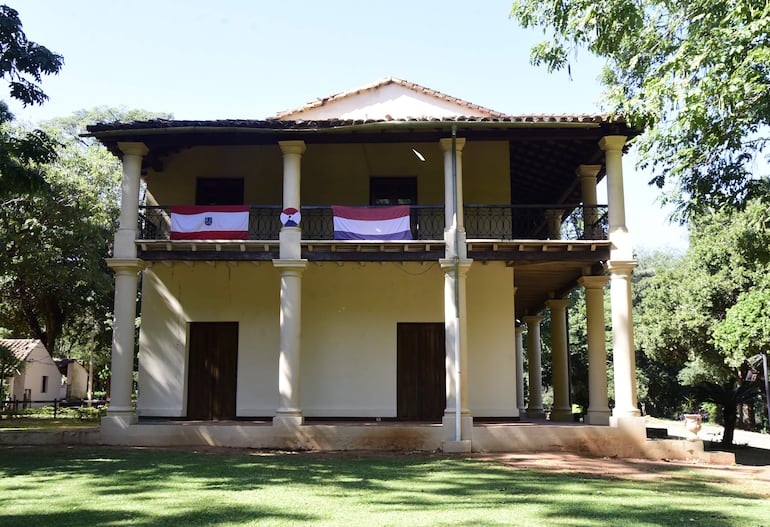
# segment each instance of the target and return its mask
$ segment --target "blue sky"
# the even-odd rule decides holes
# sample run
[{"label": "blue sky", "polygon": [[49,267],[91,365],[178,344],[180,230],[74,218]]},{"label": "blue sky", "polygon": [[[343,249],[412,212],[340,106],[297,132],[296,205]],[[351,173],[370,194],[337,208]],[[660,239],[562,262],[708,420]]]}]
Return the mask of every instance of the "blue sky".
[{"label": "blue sky", "polygon": [[[132,0],[128,2],[37,0],[9,3],[19,12],[27,37],[63,55],[66,64],[58,76],[45,78],[42,86],[51,99],[42,107],[23,108],[9,101],[18,119],[30,122],[67,115],[77,110],[102,105],[170,112],[178,119],[264,118],[284,109],[297,107],[316,98],[366,85],[388,76],[399,77],[499,111],[514,114],[598,113],[600,62],[584,52],[576,57],[571,79],[563,72],[552,74],[529,65],[529,48],[543,37],[539,32],[521,30],[509,17],[511,0],[462,1],[458,0],[391,0],[380,2],[345,0],[297,0],[267,1]],[[686,248],[686,233],[666,223],[665,214],[654,201],[657,191],[646,186],[649,176],[635,170],[631,160],[625,160],[627,223],[638,248],[660,246]]]}]

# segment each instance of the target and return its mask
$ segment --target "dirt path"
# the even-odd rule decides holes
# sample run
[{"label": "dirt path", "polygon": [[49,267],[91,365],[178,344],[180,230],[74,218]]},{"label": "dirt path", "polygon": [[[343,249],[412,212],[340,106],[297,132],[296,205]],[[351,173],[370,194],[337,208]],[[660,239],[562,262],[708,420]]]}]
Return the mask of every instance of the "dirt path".
[{"label": "dirt path", "polygon": [[635,459],[590,458],[568,453],[502,453],[498,454],[477,455],[478,458],[501,463],[513,469],[528,469],[561,473],[570,473],[583,474],[598,477],[643,480],[676,479],[690,479],[695,473],[700,479],[716,482],[728,482],[752,487],[754,491],[759,491],[770,498],[770,465],[758,466],[745,466],[741,465],[721,466],[679,461],[658,461]]}]

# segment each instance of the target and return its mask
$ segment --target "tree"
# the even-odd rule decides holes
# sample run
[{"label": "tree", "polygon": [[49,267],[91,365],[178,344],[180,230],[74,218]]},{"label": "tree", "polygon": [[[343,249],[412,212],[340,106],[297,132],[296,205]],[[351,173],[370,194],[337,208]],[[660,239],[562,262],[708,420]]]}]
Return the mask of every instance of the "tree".
[{"label": "tree", "polygon": [[40,84],[42,75],[57,74],[63,65],[63,58],[59,55],[36,43],[28,40],[22,29],[22,25],[17,11],[5,5],[0,5],[0,74],[8,82],[11,96],[21,101],[25,106],[33,104],[41,104],[49,98],[41,89]]},{"label": "tree", "polygon": [[[24,106],[43,103],[47,98],[40,85],[42,76],[58,73],[64,63],[61,56],[34,42],[29,41],[22,30],[22,25],[17,11],[5,5],[0,5],[0,76],[9,83],[10,96],[22,102]],[[41,130],[22,131],[9,129],[8,124],[14,119],[5,103],[0,101],[0,206],[10,206],[8,195],[13,192],[28,192],[39,191],[46,186],[38,164],[50,162],[55,156],[55,143]]]},{"label": "tree", "polygon": [[770,352],[770,279],[766,278],[754,288],[740,294],[735,304],[727,310],[725,318],[718,323],[714,329],[713,334],[715,341],[729,364],[736,367],[747,357]]},{"label": "tree", "polygon": [[683,220],[718,206],[741,206],[764,191],[767,174],[758,174],[758,159],[768,144],[767,128],[770,111],[770,5],[764,0],[691,0],[687,2],[672,2],[660,0],[621,0],[597,3],[591,0],[515,0],[511,14],[523,27],[541,27],[548,39],[532,49],[531,60],[534,65],[544,64],[550,71],[572,68],[579,50],[585,50],[606,60],[602,80],[605,87],[604,102],[610,113],[627,118],[632,125],[646,130],[638,140],[641,163],[653,171],[652,183],[662,188],[669,178],[678,185],[679,192],[670,199],[678,205],[678,212]]},{"label": "tree", "polygon": [[[16,193],[13,198],[14,207],[0,207],[0,242],[6,249],[0,256],[0,326],[41,339],[52,353],[59,353],[60,338],[65,337],[67,355],[85,355],[93,338],[100,349],[109,348],[109,315],[112,309],[113,277],[104,260],[109,254],[119,214],[121,163],[100,144],[89,138],[80,137],[86,125],[94,122],[143,120],[161,116],[150,112],[102,107],[43,123],[41,128],[59,145],[56,160],[40,167],[48,191],[39,193]],[[79,354],[72,351],[84,350]]]},{"label": "tree", "polygon": [[724,443],[729,444],[732,440],[737,405],[749,401],[756,396],[756,388],[745,381],[750,358],[755,352],[751,344],[734,345],[730,340],[734,325],[731,313],[743,312],[738,306],[747,306],[746,299],[753,297],[756,285],[764,283],[770,271],[770,230],[766,220],[768,201],[754,200],[742,211],[720,211],[693,221],[690,250],[672,267],[662,270],[650,279],[639,306],[638,319],[638,339],[644,353],[649,359],[679,367],[679,382],[699,388],[695,392],[701,401],[715,402],[721,406],[725,426]]}]

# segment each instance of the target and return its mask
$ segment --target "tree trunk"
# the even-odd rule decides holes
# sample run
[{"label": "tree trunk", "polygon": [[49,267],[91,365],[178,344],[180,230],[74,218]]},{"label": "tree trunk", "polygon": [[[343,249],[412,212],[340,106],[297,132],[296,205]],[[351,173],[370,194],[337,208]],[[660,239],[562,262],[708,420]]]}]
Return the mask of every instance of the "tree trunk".
[{"label": "tree trunk", "polygon": [[722,406],[724,422],[724,431],[721,446],[732,446],[737,419],[737,403],[733,401],[733,402],[723,404]]}]

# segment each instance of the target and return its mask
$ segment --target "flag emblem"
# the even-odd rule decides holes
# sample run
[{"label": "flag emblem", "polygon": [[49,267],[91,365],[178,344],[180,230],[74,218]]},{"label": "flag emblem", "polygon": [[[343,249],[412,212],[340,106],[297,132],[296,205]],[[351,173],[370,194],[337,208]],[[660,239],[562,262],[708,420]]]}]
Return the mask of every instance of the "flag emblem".
[{"label": "flag emblem", "polygon": [[301,220],[301,213],[297,209],[293,208],[286,208],[281,212],[280,216],[280,220],[283,225],[287,227],[298,227]]}]

